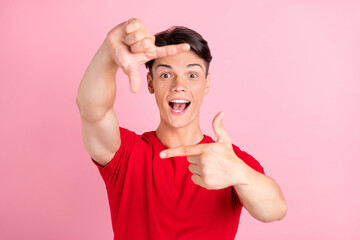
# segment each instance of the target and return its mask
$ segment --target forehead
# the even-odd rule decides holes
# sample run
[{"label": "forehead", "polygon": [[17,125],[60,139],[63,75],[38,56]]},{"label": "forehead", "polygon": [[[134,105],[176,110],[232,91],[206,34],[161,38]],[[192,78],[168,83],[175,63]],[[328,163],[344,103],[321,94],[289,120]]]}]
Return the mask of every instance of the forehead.
[{"label": "forehead", "polygon": [[190,64],[197,64],[201,65],[203,69],[205,69],[205,65],[204,60],[200,57],[193,51],[189,51],[174,55],[166,57],[155,59],[153,66],[154,70],[157,66],[162,64],[171,66],[174,68],[185,68]]}]

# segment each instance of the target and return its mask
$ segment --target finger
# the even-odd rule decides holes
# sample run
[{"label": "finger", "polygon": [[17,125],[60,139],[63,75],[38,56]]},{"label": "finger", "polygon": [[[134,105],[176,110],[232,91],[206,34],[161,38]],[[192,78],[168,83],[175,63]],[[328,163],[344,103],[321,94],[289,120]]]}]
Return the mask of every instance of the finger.
[{"label": "finger", "polygon": [[225,130],[222,123],[222,119],[224,115],[224,112],[219,112],[214,118],[212,124],[214,131],[215,134],[217,139],[216,142],[224,142],[231,143],[231,139],[227,132]]},{"label": "finger", "polygon": [[148,33],[146,29],[142,28],[141,28],[126,35],[124,39],[124,43],[129,46],[130,46],[140,41],[145,38],[151,38],[154,45],[155,41],[155,36],[152,35]]},{"label": "finger", "polygon": [[200,164],[200,160],[199,155],[194,155],[196,156],[187,156],[187,160],[190,164],[194,164],[198,165]]},{"label": "finger", "polygon": [[191,173],[196,174],[200,176],[201,176],[201,170],[199,166],[195,164],[189,164],[189,167],[188,168]]},{"label": "finger", "polygon": [[128,77],[131,91],[134,93],[138,92],[140,88],[141,82],[141,77],[138,70],[138,66],[133,66],[126,69],[124,69],[124,72]]},{"label": "finger", "polygon": [[181,147],[173,148],[165,150],[160,153],[160,157],[163,158],[167,158],[183,156],[190,156],[199,155],[202,153],[205,146],[205,144],[197,144],[199,145],[194,145]]},{"label": "finger", "polygon": [[195,184],[200,186],[205,187],[205,185],[200,175],[194,174],[191,176],[191,179]]},{"label": "finger", "polygon": [[151,37],[147,37],[141,40],[142,41],[137,42],[129,47],[132,53],[143,53],[148,51],[153,48],[154,48],[154,39]]},{"label": "finger", "polygon": [[125,28],[125,32],[128,33],[135,31],[139,29],[144,26],[141,20],[136,18],[132,18],[127,21],[127,24]]},{"label": "finger", "polygon": [[156,47],[156,56],[155,58],[167,57],[168,56],[175,55],[180,53],[185,52],[190,50],[190,45],[187,43],[181,43],[183,44],[169,45],[160,47]]}]

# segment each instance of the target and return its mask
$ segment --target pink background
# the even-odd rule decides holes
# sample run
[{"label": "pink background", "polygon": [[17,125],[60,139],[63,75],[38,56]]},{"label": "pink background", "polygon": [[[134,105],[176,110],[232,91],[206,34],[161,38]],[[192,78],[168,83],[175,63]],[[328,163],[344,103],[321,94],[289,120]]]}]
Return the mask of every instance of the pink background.
[{"label": "pink background", "polygon": [[[290,209],[284,221],[266,224],[256,221],[244,210],[236,239],[360,239],[360,178],[358,174],[360,153],[360,1],[286,1],[224,1],[218,2],[188,0],[180,1],[122,1],[86,0],[38,1],[2,1],[0,5],[0,66],[1,70],[0,91],[0,239],[88,239],[112,239],[111,220],[104,183],[82,144],[80,118],[75,102],[78,85],[87,66],[109,30],[121,22],[131,17],[141,18],[152,33],[156,33],[173,25],[184,25],[199,31],[208,41],[214,57],[210,70],[212,76],[211,91],[204,101],[201,120],[203,132],[213,136],[211,121],[219,110],[225,111],[224,124],[234,143],[260,161],[268,174],[281,185]],[[157,108],[152,95],[148,94],[144,84],[139,94],[130,93],[127,79],[119,72],[118,77],[118,97],[115,105],[120,124],[139,133],[156,129],[159,120]],[[142,73],[145,81],[145,70],[141,68]]]}]

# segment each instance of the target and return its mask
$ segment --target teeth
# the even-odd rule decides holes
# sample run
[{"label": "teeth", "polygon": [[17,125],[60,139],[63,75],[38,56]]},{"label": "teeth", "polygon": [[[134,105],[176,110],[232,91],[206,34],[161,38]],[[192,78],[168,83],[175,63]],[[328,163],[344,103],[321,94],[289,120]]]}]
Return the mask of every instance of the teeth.
[{"label": "teeth", "polygon": [[191,101],[183,100],[173,100],[169,102],[176,103],[188,103]]}]

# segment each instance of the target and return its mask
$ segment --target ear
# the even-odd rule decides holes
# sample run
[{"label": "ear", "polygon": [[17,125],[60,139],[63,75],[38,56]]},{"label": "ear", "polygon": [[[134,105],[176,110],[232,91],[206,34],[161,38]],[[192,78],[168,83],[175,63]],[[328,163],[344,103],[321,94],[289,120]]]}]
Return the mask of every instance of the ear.
[{"label": "ear", "polygon": [[205,83],[204,94],[207,94],[209,92],[210,88],[210,73],[208,73],[207,78],[206,76]]},{"label": "ear", "polygon": [[153,94],[154,92],[153,81],[151,76],[149,72],[148,71],[147,75],[148,89],[150,94]]}]

